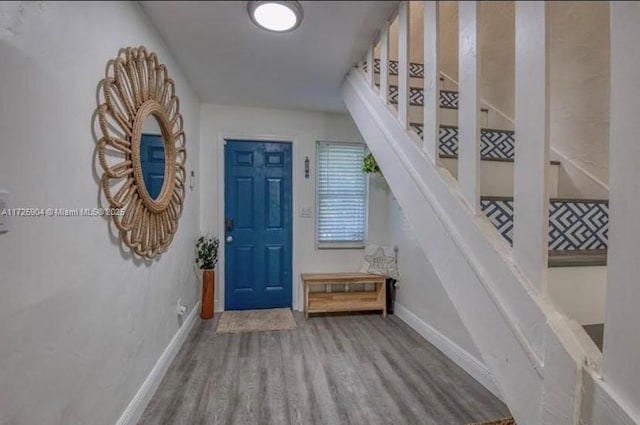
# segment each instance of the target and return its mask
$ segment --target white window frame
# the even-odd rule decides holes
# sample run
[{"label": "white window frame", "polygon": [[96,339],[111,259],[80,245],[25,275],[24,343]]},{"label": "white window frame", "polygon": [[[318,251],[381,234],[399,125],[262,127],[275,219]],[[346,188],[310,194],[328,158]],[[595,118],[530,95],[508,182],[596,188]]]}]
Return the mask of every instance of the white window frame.
[{"label": "white window frame", "polygon": [[365,156],[367,152],[366,147],[363,142],[350,142],[328,141],[316,141],[315,158],[314,186],[315,196],[315,218],[314,222],[315,232],[314,231],[315,246],[317,250],[328,249],[364,249],[367,243],[369,223],[369,179],[365,175],[365,205],[364,236],[362,241],[319,241],[319,220],[320,216],[319,211],[320,202],[319,202],[318,179],[319,147],[323,144],[343,144],[356,145],[365,147]]}]

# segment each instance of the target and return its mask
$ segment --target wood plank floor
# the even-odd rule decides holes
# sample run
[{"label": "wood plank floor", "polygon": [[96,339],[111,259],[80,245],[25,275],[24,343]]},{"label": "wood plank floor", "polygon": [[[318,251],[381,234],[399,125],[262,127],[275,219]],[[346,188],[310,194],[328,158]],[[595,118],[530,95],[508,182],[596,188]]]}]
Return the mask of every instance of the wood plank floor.
[{"label": "wood plank floor", "polygon": [[306,322],[301,314],[296,313],[297,329],[288,331],[235,334],[214,334],[218,318],[198,323],[188,338],[141,418],[139,425],[203,425],[208,424],[303,425],[384,424],[459,425],[507,416],[508,408],[481,385],[396,317],[391,316],[385,319],[378,315],[352,315],[313,317]]}]

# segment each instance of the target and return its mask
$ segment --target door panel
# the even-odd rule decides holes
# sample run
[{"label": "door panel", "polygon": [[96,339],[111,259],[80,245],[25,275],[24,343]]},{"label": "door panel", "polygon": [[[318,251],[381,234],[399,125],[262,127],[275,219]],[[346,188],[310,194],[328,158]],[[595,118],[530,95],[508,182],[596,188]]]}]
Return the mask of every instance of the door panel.
[{"label": "door panel", "polygon": [[292,296],[292,206],[291,145],[287,143],[228,140],[225,147],[225,238],[226,242],[225,275],[225,310],[290,307]]},{"label": "door panel", "polygon": [[283,210],[282,206],[283,200],[283,188],[282,190],[283,180],[279,178],[268,178],[266,186],[267,190],[265,199],[266,203],[265,207],[266,215],[266,227],[271,230],[282,229],[283,223]]},{"label": "door panel", "polygon": [[[239,230],[252,230],[255,222],[254,216],[255,214],[253,199],[254,199],[253,195],[247,196],[254,193],[254,184],[253,177],[235,177],[235,192],[237,195],[235,201],[235,213],[232,218],[235,228]],[[231,216],[227,216],[228,219]]]},{"label": "door panel", "polygon": [[270,245],[265,247],[266,281],[266,288],[269,290],[283,290],[282,282],[284,281],[282,273],[283,269],[283,259],[284,247],[281,245],[278,246]]}]

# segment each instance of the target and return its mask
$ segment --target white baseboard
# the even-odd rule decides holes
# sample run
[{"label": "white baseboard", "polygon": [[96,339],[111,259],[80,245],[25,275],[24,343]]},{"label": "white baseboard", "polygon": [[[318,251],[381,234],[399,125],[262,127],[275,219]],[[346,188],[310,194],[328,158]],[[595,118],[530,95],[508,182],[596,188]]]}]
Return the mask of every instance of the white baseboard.
[{"label": "white baseboard", "polygon": [[468,352],[459,346],[437,330],[404,307],[396,302],[394,306],[394,311],[396,316],[412,328],[455,363],[463,369],[498,398],[502,400],[502,397],[492,377],[491,373],[486,366]]},{"label": "white baseboard", "polygon": [[200,309],[200,301],[193,308],[180,328],[165,349],[149,374],[115,425],[136,425],[140,419],[145,409],[159,385],[173,360],[185,341],[189,333],[197,321]]}]

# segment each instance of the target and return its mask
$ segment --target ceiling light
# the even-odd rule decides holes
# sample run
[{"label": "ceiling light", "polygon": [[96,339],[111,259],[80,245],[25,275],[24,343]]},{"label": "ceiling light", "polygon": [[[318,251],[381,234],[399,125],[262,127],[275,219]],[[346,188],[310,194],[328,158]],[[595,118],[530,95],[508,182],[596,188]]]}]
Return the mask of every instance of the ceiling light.
[{"label": "ceiling light", "polygon": [[303,11],[301,5],[296,1],[248,1],[248,12],[252,21],[258,26],[264,29],[275,32],[287,32],[295,30],[301,23],[303,16]]}]

